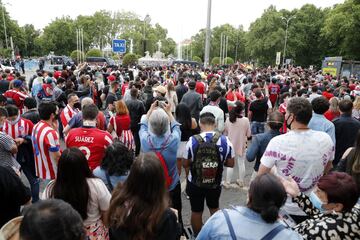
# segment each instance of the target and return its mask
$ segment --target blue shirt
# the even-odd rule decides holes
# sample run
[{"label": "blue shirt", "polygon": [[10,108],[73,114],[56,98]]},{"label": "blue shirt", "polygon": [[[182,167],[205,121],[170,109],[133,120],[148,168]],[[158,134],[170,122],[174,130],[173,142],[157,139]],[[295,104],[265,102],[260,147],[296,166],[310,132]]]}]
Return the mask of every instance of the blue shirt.
[{"label": "blue shirt", "polygon": [[335,127],[333,123],[325,118],[323,115],[319,114],[313,113],[312,117],[308,125],[309,128],[316,131],[321,131],[327,133],[331,138],[334,144],[335,144]]},{"label": "blue shirt", "polygon": [[[106,173],[105,170],[101,169],[101,167],[99,166],[93,170],[93,174],[97,177],[101,179],[105,184],[110,191],[110,186],[108,182],[106,177]],[[111,184],[113,186],[114,190],[115,188],[119,182],[125,182],[128,176],[126,175],[124,176],[109,176],[109,177]]]},{"label": "blue shirt", "polygon": [[[225,210],[228,212],[231,224],[233,225],[234,231],[237,239],[261,239],[269,232],[276,227],[281,223],[278,221],[272,224],[266,223],[261,217],[259,213],[257,213],[246,207],[237,207],[231,210]],[[231,237],[227,223],[224,215],[222,211],[218,211],[212,216],[208,220],[202,228],[196,239],[199,240],[209,240],[213,239],[220,240],[227,240],[231,239]],[[288,229],[284,229],[277,234],[273,239],[276,240],[292,240],[303,239],[300,235],[292,230]]]},{"label": "blue shirt", "polygon": [[181,137],[180,124],[174,120],[170,124],[170,131],[162,136],[158,136],[154,134],[149,132],[148,125],[148,121],[146,117],[147,116],[143,116],[140,125],[141,125],[139,133],[141,144],[141,151],[145,153],[148,152],[156,152],[160,151],[161,154],[165,160],[168,170],[169,174],[172,178],[172,183],[169,188],[169,191],[173,190],[179,182],[180,180],[177,168],[177,150],[178,150]]}]

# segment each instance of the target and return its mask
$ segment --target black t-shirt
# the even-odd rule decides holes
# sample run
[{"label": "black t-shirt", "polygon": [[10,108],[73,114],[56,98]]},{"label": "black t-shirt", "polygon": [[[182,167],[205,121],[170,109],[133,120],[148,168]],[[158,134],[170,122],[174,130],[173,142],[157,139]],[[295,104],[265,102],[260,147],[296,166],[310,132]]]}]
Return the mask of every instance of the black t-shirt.
[{"label": "black t-shirt", "polygon": [[[176,215],[170,209],[166,209],[164,213],[162,218],[159,223],[157,229],[155,236],[153,239],[160,240],[175,240],[179,239],[181,231],[181,227],[177,221]],[[126,240],[131,238],[128,236],[127,229],[110,227],[109,231],[109,235],[111,240]],[[141,224],[145,224],[147,223],[143,223]]]},{"label": "black t-shirt", "polygon": [[0,80],[0,94],[2,94],[6,92],[8,89],[9,91],[9,81],[5,80]]},{"label": "black t-shirt", "polygon": [[261,122],[265,122],[267,117],[268,106],[267,101],[268,103],[268,98],[266,97],[263,99],[256,100],[252,102],[249,109],[252,113],[252,121]]},{"label": "black t-shirt", "polygon": [[21,180],[11,168],[0,166],[0,228],[6,223],[10,220],[20,215],[20,207],[26,203],[31,199],[31,194],[30,189],[23,184]]},{"label": "black t-shirt", "polygon": [[111,92],[109,92],[106,98],[106,106],[107,108],[109,104],[114,104],[114,102],[118,100],[117,96],[115,96],[117,95]]}]

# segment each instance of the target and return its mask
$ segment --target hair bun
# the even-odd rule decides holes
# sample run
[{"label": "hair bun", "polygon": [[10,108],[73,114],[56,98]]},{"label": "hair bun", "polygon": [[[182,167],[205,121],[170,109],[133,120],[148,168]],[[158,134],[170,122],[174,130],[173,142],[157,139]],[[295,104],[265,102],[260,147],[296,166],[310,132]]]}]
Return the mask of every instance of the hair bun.
[{"label": "hair bun", "polygon": [[261,216],[264,221],[268,223],[274,223],[278,218],[278,216],[279,208],[272,204],[273,205],[269,205],[266,209],[265,207],[261,212]]}]

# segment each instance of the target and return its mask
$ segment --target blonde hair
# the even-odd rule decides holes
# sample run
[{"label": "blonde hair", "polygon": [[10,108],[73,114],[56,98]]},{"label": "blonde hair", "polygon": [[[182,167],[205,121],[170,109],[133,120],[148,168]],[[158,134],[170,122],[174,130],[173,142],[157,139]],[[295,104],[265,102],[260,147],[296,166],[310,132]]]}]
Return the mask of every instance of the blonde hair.
[{"label": "blonde hair", "polygon": [[119,115],[125,115],[129,114],[128,108],[127,107],[124,101],[122,100],[118,100],[120,101],[116,101],[115,104],[116,113]]},{"label": "blonde hair", "polygon": [[332,97],[329,101],[330,105],[329,110],[332,112],[338,112],[339,110],[339,101],[337,97]]},{"label": "blonde hair", "polygon": [[356,96],[353,106],[353,109],[360,110],[360,96]]}]

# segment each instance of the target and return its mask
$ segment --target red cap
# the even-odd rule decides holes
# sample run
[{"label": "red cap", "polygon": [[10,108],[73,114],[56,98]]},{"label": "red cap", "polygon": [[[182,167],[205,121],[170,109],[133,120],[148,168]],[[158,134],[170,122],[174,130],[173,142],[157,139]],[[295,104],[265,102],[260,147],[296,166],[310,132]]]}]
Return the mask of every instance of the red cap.
[{"label": "red cap", "polygon": [[109,75],[107,79],[111,82],[116,80],[116,77],[114,75],[110,75],[110,77]]}]

